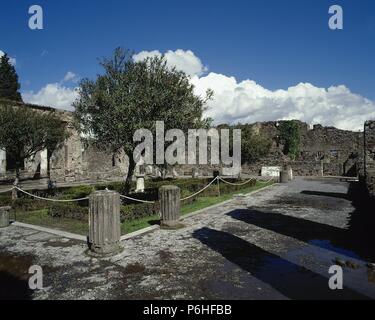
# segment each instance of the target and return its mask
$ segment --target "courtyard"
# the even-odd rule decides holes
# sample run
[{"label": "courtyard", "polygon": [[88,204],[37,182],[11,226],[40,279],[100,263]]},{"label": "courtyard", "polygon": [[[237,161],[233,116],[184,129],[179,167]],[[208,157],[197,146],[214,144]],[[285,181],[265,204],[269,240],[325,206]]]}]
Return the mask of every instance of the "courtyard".
[{"label": "courtyard", "polygon": [[[336,178],[297,177],[287,184],[275,184],[249,194],[241,201],[235,199],[201,210],[199,214],[186,216],[183,221],[185,227],[177,230],[157,229],[122,241],[123,253],[109,258],[99,259],[86,255],[87,244],[83,241],[14,225],[0,230],[0,279],[1,285],[0,298],[47,299],[375,299],[375,271],[370,263],[375,261],[375,254],[372,249],[371,227],[373,220],[361,198],[360,185],[355,182],[348,183]],[[32,265],[40,265],[43,270],[43,290],[31,291],[28,286],[28,268]],[[343,290],[331,290],[328,285],[330,267],[335,264],[343,266]]]}]

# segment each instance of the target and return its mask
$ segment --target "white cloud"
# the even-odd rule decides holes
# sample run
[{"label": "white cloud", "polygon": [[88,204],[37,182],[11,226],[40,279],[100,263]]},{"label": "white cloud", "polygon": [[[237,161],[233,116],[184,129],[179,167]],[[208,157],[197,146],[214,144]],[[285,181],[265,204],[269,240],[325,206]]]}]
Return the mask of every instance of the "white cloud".
[{"label": "white cloud", "polygon": [[[211,72],[207,75],[203,75],[207,70],[199,58],[190,50],[186,51],[179,49],[175,51],[168,50],[165,54],[168,65],[174,66],[192,76],[191,81],[195,86],[196,93],[203,96],[208,88],[214,89],[214,98],[209,103],[209,109],[205,115],[214,118],[215,123],[235,123],[239,122],[250,123],[261,121],[296,119],[312,124],[319,123],[326,126],[334,126],[342,129],[355,130],[362,130],[364,122],[369,119],[375,119],[375,102],[352,92],[344,85],[334,86],[327,88],[320,88],[308,83],[300,83],[285,90],[268,90],[252,80],[247,80],[239,82],[233,77]],[[134,61],[139,61],[149,57],[162,55],[159,50],[143,51],[133,56]]]},{"label": "white cloud", "polygon": [[[216,124],[223,123],[253,123],[259,121],[270,121],[296,119],[312,124],[319,123],[326,126],[334,126],[341,129],[354,130],[362,130],[365,120],[375,119],[375,102],[352,92],[345,85],[332,86],[328,88],[321,88],[308,83],[300,83],[285,90],[268,90],[252,80],[246,80],[239,82],[233,77],[211,72],[204,76],[207,69],[193,52],[180,50],[168,51],[165,54],[168,64],[186,72],[192,76],[190,81],[194,84],[196,93],[203,96],[209,87],[214,91],[214,98],[209,103],[209,108],[204,115],[214,118]],[[69,71],[61,82],[48,84],[39,91],[35,93],[31,91],[23,93],[23,101],[69,110],[73,110],[72,104],[79,94],[74,89],[63,86],[66,81],[73,81],[78,78],[73,72]],[[142,51],[133,57],[136,62],[148,57],[161,55],[160,51]]]},{"label": "white cloud", "polygon": [[78,76],[74,73],[70,71],[68,71],[64,77],[61,82],[63,83],[66,82],[77,82],[78,80]]},{"label": "white cloud", "polygon": [[[15,66],[16,64],[16,58],[12,57],[9,56],[9,61],[11,65]],[[0,50],[0,56],[1,58],[4,54],[4,52]]]},{"label": "white cloud", "polygon": [[[167,63],[171,67],[175,67],[179,70],[183,71],[190,76],[200,76],[206,72],[207,72],[208,68],[204,66],[199,58],[190,50],[185,51],[181,49],[177,49],[175,52],[170,50],[164,53]],[[163,54],[159,51],[156,50],[152,51],[143,51],[133,56],[134,61],[138,62],[143,60],[149,57],[153,57],[157,56],[159,57]]]},{"label": "white cloud", "polygon": [[259,121],[263,121],[297,119],[312,124],[319,123],[326,126],[334,126],[338,128],[350,130],[362,130],[365,120],[375,119],[375,102],[352,92],[344,85],[334,86],[327,88],[318,88],[309,83],[300,83],[285,90],[270,91],[251,80],[237,82],[235,78],[215,73],[211,73],[203,77],[193,77],[191,81],[195,86],[196,93],[203,96],[208,87],[214,90],[214,99],[209,102],[209,109],[205,115],[214,118],[216,124],[225,122],[234,123],[251,123]]},{"label": "white cloud", "polygon": [[52,83],[48,84],[35,93],[32,91],[23,92],[22,97],[25,102],[39,105],[48,106],[55,108],[73,111],[74,109],[72,104],[78,96],[78,93],[75,88],[69,88],[64,86],[59,83]]}]

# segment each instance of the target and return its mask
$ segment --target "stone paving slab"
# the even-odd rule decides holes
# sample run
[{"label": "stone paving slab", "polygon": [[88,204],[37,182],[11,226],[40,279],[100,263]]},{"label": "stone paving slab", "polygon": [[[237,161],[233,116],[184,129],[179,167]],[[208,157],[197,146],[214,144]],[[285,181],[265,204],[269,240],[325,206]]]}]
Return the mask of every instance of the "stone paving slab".
[{"label": "stone paving slab", "polygon": [[[349,221],[355,208],[351,200],[345,196],[349,185],[336,179],[314,179],[298,178],[290,183],[277,185],[249,196],[243,205],[231,201],[184,220],[185,228],[173,231],[160,229],[123,241],[124,251],[119,255],[101,260],[85,255],[86,245],[80,241],[14,226],[0,230],[0,282],[6,277],[26,282],[24,275],[30,264],[39,264],[44,270],[44,290],[30,292],[24,285],[15,293],[26,299],[301,299],[358,299],[375,298],[375,277],[366,266],[366,256],[360,249],[357,253],[348,243],[345,236],[350,235]],[[352,262],[356,268],[344,267],[344,290],[331,291],[328,287],[328,270],[334,259]],[[3,264],[7,270],[1,270]],[[13,282],[6,278],[8,284]]]}]

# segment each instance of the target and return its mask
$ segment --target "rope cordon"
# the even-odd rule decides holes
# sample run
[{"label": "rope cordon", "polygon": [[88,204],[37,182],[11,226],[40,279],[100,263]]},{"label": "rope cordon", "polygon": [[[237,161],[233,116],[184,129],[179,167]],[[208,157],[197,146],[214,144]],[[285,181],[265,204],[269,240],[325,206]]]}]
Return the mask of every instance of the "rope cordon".
[{"label": "rope cordon", "polygon": [[214,182],[220,177],[218,176],[216,177],[207,185],[199,191],[187,197],[180,199],[180,201],[183,201],[193,197],[197,195],[209,187]]},{"label": "rope cordon", "polygon": [[[40,200],[55,202],[77,202],[86,200],[90,199],[87,197],[76,199],[69,199],[63,200],[48,198],[41,197],[30,193],[16,186],[12,188],[7,190],[0,191],[0,193],[6,193],[16,189],[21,192],[27,195]],[[188,200],[189,199],[196,196],[205,190],[213,184],[216,180],[221,181],[227,184],[235,186],[241,186],[246,184],[252,181],[257,179],[253,178],[252,178],[242,183],[233,183],[225,180],[219,176],[217,176],[208,184],[200,190],[191,195],[188,196],[184,198],[181,198],[180,201]],[[120,195],[120,197],[126,199],[133,201],[144,203],[148,203],[152,204],[156,202],[157,201],[150,201],[133,198],[125,195]],[[262,181],[258,180],[259,183],[267,183],[275,179],[273,178],[270,179],[266,181]],[[108,190],[107,187],[106,190]]]},{"label": "rope cordon", "polygon": [[220,177],[219,178],[220,180],[225,183],[230,185],[237,186],[241,186],[246,184],[252,181],[253,180],[257,180],[254,178],[252,178],[242,183],[234,183],[227,181]]},{"label": "rope cordon", "polygon": [[57,202],[76,202],[90,199],[88,197],[76,199],[58,200],[59,199],[44,198],[30,193],[15,186],[13,189],[16,189],[21,192],[27,195],[35,198],[38,199],[46,201]]}]

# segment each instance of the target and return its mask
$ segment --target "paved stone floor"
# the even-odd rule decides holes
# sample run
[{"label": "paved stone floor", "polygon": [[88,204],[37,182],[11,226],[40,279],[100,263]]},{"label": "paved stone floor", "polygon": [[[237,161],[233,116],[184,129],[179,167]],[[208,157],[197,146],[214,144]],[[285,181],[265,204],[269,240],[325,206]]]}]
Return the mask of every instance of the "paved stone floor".
[{"label": "paved stone floor", "polygon": [[[85,243],[29,229],[13,226],[0,230],[0,298],[17,297],[27,299],[362,299],[375,298],[375,272],[366,266],[367,262],[374,261],[372,227],[367,221],[369,212],[356,199],[349,184],[332,178],[297,178],[289,184],[278,184],[247,197],[246,204],[229,203],[184,220],[185,228],[174,231],[158,230],[123,242],[124,248],[123,254],[103,260],[87,256]],[[27,289],[27,269],[34,264],[41,265],[44,273],[44,289],[32,292]],[[329,269],[336,261],[344,265],[344,290],[330,290],[328,286]]]}]

